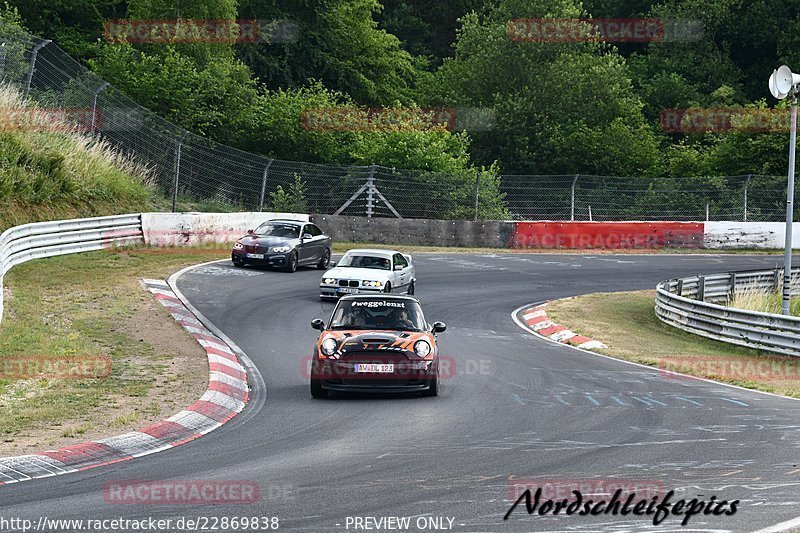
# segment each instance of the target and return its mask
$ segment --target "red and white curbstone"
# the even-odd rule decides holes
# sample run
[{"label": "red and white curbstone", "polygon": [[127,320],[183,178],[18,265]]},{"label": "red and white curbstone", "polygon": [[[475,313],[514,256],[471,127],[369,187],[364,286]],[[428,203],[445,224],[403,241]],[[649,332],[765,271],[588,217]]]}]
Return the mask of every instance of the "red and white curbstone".
[{"label": "red and white curbstone", "polygon": [[522,320],[535,334],[545,337],[551,340],[585,349],[592,349],[604,348],[608,347],[601,342],[578,334],[570,330],[551,321],[547,314],[546,309],[547,302],[537,306],[531,307],[520,312]]},{"label": "red and white curbstone", "polygon": [[37,454],[0,458],[0,485],[65,474],[102,466],[147,455],[178,446],[208,433],[221,426],[243,410],[248,400],[249,393],[246,371],[231,348],[222,340],[206,328],[172,291],[166,282],[158,280],[143,280],[143,285],[169,310],[171,314],[206,350],[209,364],[209,379],[206,391],[196,402],[167,419],[136,431],[95,441],[91,441]]}]

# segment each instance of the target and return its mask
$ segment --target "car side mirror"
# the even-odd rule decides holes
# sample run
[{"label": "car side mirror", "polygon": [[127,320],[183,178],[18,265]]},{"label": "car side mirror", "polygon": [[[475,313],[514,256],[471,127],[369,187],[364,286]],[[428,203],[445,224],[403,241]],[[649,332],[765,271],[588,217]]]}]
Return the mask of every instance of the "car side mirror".
[{"label": "car side mirror", "polygon": [[304,233],[302,236],[302,240],[306,240],[311,239],[313,238],[311,234],[307,233]]},{"label": "car side mirror", "polygon": [[319,330],[321,331],[325,329],[325,324],[323,320],[319,319],[315,319],[311,321],[311,327],[314,329]]},{"label": "car side mirror", "polygon": [[247,231],[247,235],[252,235],[254,234],[254,230],[252,229],[248,229]]},{"label": "car side mirror", "polygon": [[435,333],[440,333],[445,331],[446,329],[446,324],[442,322],[434,322],[432,326],[432,332]]}]

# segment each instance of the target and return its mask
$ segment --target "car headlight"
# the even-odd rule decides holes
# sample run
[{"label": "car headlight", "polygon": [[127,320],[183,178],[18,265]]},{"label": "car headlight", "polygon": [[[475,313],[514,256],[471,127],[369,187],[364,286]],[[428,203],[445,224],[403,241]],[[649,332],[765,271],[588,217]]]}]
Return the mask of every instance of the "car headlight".
[{"label": "car headlight", "polygon": [[414,347],[416,355],[420,357],[425,357],[429,355],[431,351],[431,346],[427,341],[421,340],[416,343]]},{"label": "car headlight", "polygon": [[380,281],[375,281],[365,280],[363,281],[362,282],[362,286],[369,287],[382,287],[384,282]]},{"label": "car headlight", "polygon": [[270,247],[269,252],[278,253],[284,253],[289,252],[291,248],[288,246],[278,246],[274,247]]},{"label": "car headlight", "polygon": [[334,278],[324,278],[322,281],[323,284],[328,285],[335,285],[337,280]]},{"label": "car headlight", "polygon": [[242,243],[237,241],[234,245],[234,249],[239,250],[243,249],[244,247]]},{"label": "car headlight", "polygon": [[336,350],[337,344],[336,340],[330,337],[328,337],[322,342],[321,347],[322,351],[325,355],[329,356],[334,354]]}]

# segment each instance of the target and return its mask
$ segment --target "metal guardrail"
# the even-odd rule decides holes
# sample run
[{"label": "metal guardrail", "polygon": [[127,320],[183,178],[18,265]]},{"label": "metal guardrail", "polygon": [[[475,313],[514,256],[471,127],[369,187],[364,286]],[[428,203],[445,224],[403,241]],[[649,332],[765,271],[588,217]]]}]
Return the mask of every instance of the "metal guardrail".
[{"label": "metal guardrail", "polygon": [[3,314],[3,298],[2,283],[3,277],[12,267],[30,260],[67,254],[97,250],[120,245],[143,243],[144,239],[140,214],[123,215],[34,223],[13,227],[0,234],[0,322]]},{"label": "metal guardrail", "polygon": [[[783,284],[783,270],[778,268],[773,270],[730,272],[671,279],[658,284],[656,291],[655,311],[659,319],[668,324],[688,332],[736,345],[787,355],[800,356],[800,317],[795,317],[747,310],[720,305],[730,301],[733,295],[746,291],[774,291]],[[800,294],[800,288],[797,283],[800,267],[792,270],[792,295]]]}]

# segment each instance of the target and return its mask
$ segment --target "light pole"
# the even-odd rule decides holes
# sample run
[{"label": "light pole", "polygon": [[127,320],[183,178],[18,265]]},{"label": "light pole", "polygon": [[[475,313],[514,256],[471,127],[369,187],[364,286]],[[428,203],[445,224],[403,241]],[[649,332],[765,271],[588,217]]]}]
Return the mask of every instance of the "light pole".
[{"label": "light pole", "polygon": [[788,66],[784,65],[772,73],[769,80],[770,93],[776,98],[782,100],[791,93],[792,97],[790,135],[789,166],[787,183],[786,218],[784,268],[784,274],[782,298],[782,314],[790,315],[791,279],[792,254],[793,205],[794,193],[797,116],[797,86],[800,82],[800,75],[794,74]]}]

